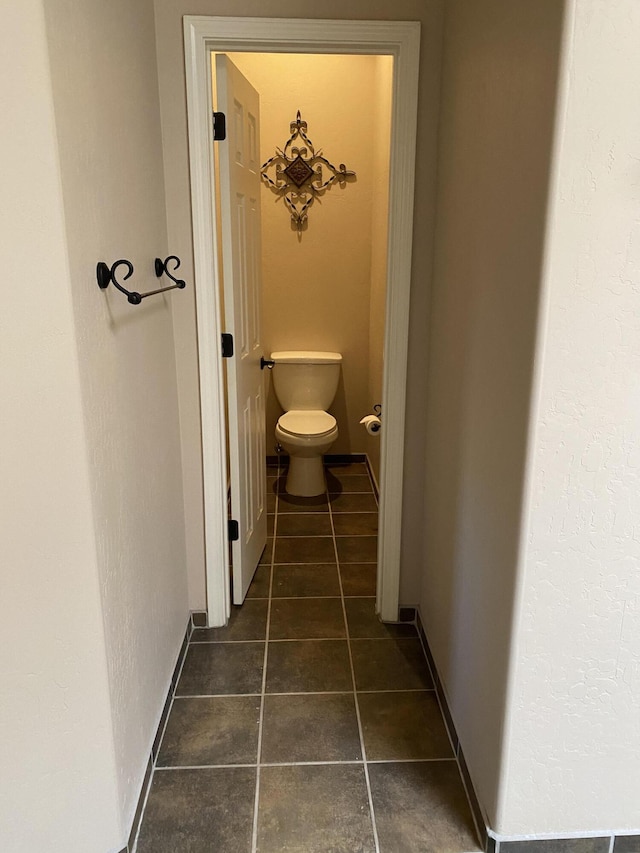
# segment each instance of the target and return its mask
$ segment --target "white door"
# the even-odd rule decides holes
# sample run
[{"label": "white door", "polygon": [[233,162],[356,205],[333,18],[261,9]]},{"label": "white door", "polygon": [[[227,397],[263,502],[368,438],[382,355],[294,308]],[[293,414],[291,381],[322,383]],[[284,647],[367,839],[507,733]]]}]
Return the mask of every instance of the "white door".
[{"label": "white door", "polygon": [[259,151],[259,95],[225,55],[216,55],[217,109],[226,115],[227,138],[218,143],[220,184],[225,331],[233,335],[235,353],[227,361],[229,450],[231,485],[231,516],[239,524],[239,539],[232,544],[233,604],[242,604],[266,542],[267,529],[266,499],[265,384],[260,362],[262,354],[261,326],[260,166]]}]

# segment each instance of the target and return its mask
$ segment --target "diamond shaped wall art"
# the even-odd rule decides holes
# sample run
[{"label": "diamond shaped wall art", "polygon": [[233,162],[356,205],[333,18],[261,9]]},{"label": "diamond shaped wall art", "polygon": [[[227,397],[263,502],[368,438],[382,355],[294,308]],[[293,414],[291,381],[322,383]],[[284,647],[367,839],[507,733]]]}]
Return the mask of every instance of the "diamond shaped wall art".
[{"label": "diamond shaped wall art", "polygon": [[261,169],[262,180],[275,194],[282,198],[289,212],[293,228],[297,231],[299,238],[308,225],[308,212],[315,200],[337,181],[341,186],[345,186],[347,182],[355,180],[356,175],[354,171],[347,170],[344,164],[340,164],[337,168],[326,159],[320,149],[316,151],[307,134],[307,122],[302,120],[300,110],[295,119],[290,125],[290,136],[282,149],[276,148],[276,154],[265,162]]}]

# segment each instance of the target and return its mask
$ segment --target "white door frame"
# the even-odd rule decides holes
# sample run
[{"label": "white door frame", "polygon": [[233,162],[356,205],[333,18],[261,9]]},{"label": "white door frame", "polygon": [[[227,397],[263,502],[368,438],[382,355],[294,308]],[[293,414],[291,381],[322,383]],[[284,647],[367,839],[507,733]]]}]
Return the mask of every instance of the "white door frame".
[{"label": "white door frame", "polygon": [[211,52],[386,54],[394,57],[392,124],[390,157],[389,216],[383,393],[382,398],[384,425],[381,435],[380,527],[376,608],[384,622],[398,619],[407,365],[417,122],[420,23],[397,21],[367,21],[185,16],[184,27],[191,189],[194,242],[194,278],[196,295],[202,429],[206,574],[209,626],[223,626],[231,613],[227,521],[227,473],[223,371],[220,347],[222,325],[219,297],[218,255],[212,133]]}]

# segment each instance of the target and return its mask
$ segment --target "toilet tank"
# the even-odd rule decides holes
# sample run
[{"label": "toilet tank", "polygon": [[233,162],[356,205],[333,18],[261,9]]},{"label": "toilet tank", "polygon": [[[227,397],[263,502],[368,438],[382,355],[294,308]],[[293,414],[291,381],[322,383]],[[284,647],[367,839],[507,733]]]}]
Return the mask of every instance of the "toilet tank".
[{"label": "toilet tank", "polygon": [[281,351],[271,353],[271,358],[275,363],[272,374],[276,395],[284,411],[299,410],[327,410],[333,401],[338,387],[342,357],[340,353],[309,351]]}]

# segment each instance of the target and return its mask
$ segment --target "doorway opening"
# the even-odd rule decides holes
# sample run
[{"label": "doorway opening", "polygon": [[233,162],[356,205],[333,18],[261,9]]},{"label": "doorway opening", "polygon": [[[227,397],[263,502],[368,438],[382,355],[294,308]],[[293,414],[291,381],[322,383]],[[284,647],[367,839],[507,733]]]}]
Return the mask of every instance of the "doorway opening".
[{"label": "doorway opening", "polygon": [[[230,610],[229,571],[219,556],[228,554],[227,507],[227,469],[224,409],[224,385],[219,343],[223,326],[219,299],[222,288],[219,271],[220,248],[216,230],[216,199],[212,170],[214,151],[210,127],[212,98],[211,53],[259,54],[336,54],[344,59],[350,54],[393,63],[389,181],[388,252],[386,264],[386,322],[384,326],[384,362],[381,400],[369,401],[367,406],[356,403],[362,416],[376,401],[383,404],[384,424],[380,439],[380,545],[378,555],[376,609],[384,622],[398,619],[404,423],[417,97],[419,24],[400,22],[347,22],[257,19],[185,18],[185,28],[194,244],[202,408],[208,612],[210,626],[226,624]],[[328,197],[321,213],[330,219],[336,198]],[[294,240],[282,209],[282,236]],[[312,218],[302,240],[313,237],[314,222]],[[346,435],[358,428],[350,415]],[[352,223],[355,230],[343,237],[357,239],[358,223]],[[267,442],[272,443],[273,432],[267,427]],[[326,345],[303,349],[329,349]]]}]

